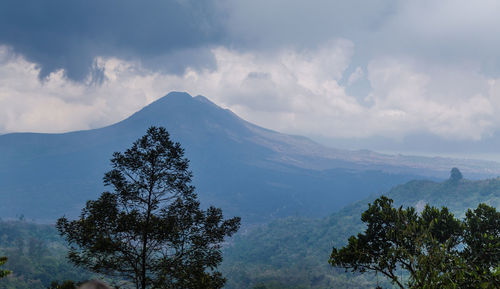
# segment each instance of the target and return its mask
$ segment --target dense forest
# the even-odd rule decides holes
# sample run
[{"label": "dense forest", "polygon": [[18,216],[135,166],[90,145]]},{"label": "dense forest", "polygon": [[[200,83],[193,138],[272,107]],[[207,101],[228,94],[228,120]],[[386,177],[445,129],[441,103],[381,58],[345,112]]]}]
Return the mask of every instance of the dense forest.
[{"label": "dense forest", "polygon": [[[238,234],[231,247],[226,248],[223,269],[228,278],[227,288],[241,288],[248,284],[256,285],[261,284],[281,284],[290,288],[366,288],[385,281],[384,277],[362,274],[346,273],[342,270],[332,268],[327,261],[333,247],[344,246],[350,236],[365,229],[360,219],[361,213],[379,196],[373,196],[346,207],[340,211],[322,219],[286,218]],[[494,207],[500,207],[500,178],[473,181],[461,178],[455,182],[451,178],[442,182],[416,180],[394,187],[385,195],[394,200],[394,206],[410,206],[422,210],[426,203],[437,207],[446,206],[459,218],[463,218],[468,208],[476,208],[479,203],[485,203]]]},{"label": "dense forest", "polygon": [[[345,245],[349,236],[364,229],[359,216],[377,196],[372,197],[355,203],[324,219],[311,219],[292,217],[278,220],[265,225],[242,228],[239,234],[228,241],[224,248],[224,260],[221,266],[221,270],[227,279],[226,288],[366,288],[378,284],[390,288],[389,282],[379,275],[346,273],[343,269],[332,268],[327,262],[332,248]],[[33,289],[47,288],[53,280],[61,281],[69,279],[79,281],[90,278],[91,275],[69,264],[65,257],[67,250],[66,244],[53,226],[36,224],[21,220],[0,222],[0,255],[9,257],[8,261],[3,267],[12,271],[11,275],[1,280],[3,288],[29,288]],[[453,182],[451,178],[445,182],[422,181],[412,181],[394,188],[386,194],[395,201],[395,206],[412,206],[421,210],[426,202],[438,207],[445,205],[458,217],[462,218],[468,208],[474,208],[480,203],[485,203],[496,207],[500,206],[500,179],[492,179],[476,181],[461,179]]]},{"label": "dense forest", "polygon": [[8,256],[8,260],[4,267],[13,272],[5,278],[1,280],[1,288],[10,289],[43,289],[48,287],[55,280],[83,280],[91,278],[91,274],[80,269],[69,263],[66,258],[67,252],[67,247],[63,239],[59,237],[57,231],[54,226],[37,224],[22,220],[0,221],[0,256]]}]

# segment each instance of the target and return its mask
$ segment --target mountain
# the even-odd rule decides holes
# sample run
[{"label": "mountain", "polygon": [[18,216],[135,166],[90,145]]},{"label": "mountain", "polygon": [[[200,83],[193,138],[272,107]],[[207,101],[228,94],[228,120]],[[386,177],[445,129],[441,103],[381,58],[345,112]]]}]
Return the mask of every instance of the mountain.
[{"label": "mountain", "polygon": [[287,135],[259,127],[240,118],[230,111],[219,107],[202,96],[193,97],[186,93],[173,92],[147,106],[123,121],[103,128],[58,134],[24,133],[0,134],[0,217],[7,218],[23,215],[27,218],[43,222],[51,222],[63,215],[76,217],[86,200],[96,198],[105,188],[102,184],[103,173],[109,170],[109,161],[114,151],[124,151],[151,126],[165,126],[174,140],[180,142],[190,160],[198,193],[204,205],[212,204],[223,208],[226,214],[242,216],[245,222],[260,222],[291,215],[315,217],[324,216],[354,201],[375,193],[380,193],[399,183],[424,176],[442,177],[452,166],[458,166],[467,174],[477,176],[492,176],[500,174],[500,163],[480,161],[383,155],[368,151],[356,151],[340,150],[324,147],[304,137]]},{"label": "mountain", "polygon": [[[332,268],[327,261],[330,255],[332,247],[339,247],[345,245],[349,237],[364,229],[360,219],[361,213],[379,196],[375,195],[354,203],[327,217],[319,219],[289,217],[256,227],[237,236],[232,242],[232,246],[227,247],[224,255],[223,272],[228,278],[227,289],[240,288],[251,288],[256,285],[264,283],[270,288],[303,288],[375,288],[377,277],[370,274],[345,274],[344,270]],[[396,186],[384,194],[394,200],[394,207],[416,207],[417,212],[427,204],[438,207],[445,206],[459,218],[463,218],[468,208],[475,209],[480,202],[500,209],[500,178],[482,180],[461,180],[457,183],[447,181],[439,182],[427,180],[413,180],[401,185]],[[383,288],[393,288],[388,285]]]}]

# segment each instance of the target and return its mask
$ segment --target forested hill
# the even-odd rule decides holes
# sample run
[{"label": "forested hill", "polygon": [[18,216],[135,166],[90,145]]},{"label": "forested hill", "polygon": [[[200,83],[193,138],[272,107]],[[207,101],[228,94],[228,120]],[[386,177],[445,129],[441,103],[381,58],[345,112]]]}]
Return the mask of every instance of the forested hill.
[{"label": "forested hill", "polygon": [[[343,270],[332,269],[327,262],[333,246],[343,246],[350,236],[364,229],[360,219],[361,213],[367,209],[369,203],[379,197],[375,195],[350,205],[324,219],[286,218],[252,230],[238,236],[233,245],[225,251],[224,269],[229,279],[227,288],[244,288],[242,282],[249,282],[253,284],[267,284],[267,288],[312,288],[374,288],[367,285],[377,279],[373,276],[345,274]],[[468,208],[476,208],[479,203],[486,203],[495,207],[500,207],[500,178],[473,181],[465,179],[451,179],[441,182],[421,180],[411,181],[393,188],[385,194],[395,201],[395,206],[413,206],[420,210],[425,204],[448,207],[457,217],[462,218]]]},{"label": "forested hill", "polygon": [[[363,229],[360,219],[361,212],[367,208],[367,204],[379,196],[374,196],[354,203],[323,219],[311,219],[292,217],[277,220],[271,223],[250,229],[245,229],[226,245],[222,269],[228,280],[226,288],[253,288],[257,286],[268,289],[287,288],[374,288],[373,284],[377,278],[371,275],[353,275],[330,267],[327,263],[332,246],[340,246],[346,243],[348,237]],[[53,226],[32,224],[22,221],[0,221],[0,255],[8,256],[9,260],[4,267],[14,271],[12,275],[2,280],[3,288],[16,289],[46,289],[52,280],[60,280],[71,279],[79,281],[89,276],[67,263],[64,257],[66,248]],[[386,195],[395,200],[395,205],[412,206],[420,207],[425,203],[438,206],[445,205],[461,217],[467,208],[475,208],[481,201],[500,208],[500,178],[476,181],[461,179],[450,179],[444,182],[422,181],[412,181],[392,188]]]}]

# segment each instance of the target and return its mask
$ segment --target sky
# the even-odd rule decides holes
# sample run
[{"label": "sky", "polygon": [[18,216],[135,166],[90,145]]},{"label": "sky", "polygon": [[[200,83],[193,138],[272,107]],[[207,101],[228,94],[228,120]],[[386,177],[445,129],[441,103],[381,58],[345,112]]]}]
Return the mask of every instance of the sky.
[{"label": "sky", "polygon": [[500,2],[484,0],[473,1],[453,0],[364,1],[356,0],[335,1],[327,0],[239,0],[152,0],[142,1],[120,0],[25,0],[2,0],[0,4],[0,134],[12,132],[61,132],[102,127],[119,121],[171,91],[186,91],[193,95],[202,95],[253,123],[285,133],[303,135],[332,146],[406,152],[470,154],[495,153],[500,143]]}]

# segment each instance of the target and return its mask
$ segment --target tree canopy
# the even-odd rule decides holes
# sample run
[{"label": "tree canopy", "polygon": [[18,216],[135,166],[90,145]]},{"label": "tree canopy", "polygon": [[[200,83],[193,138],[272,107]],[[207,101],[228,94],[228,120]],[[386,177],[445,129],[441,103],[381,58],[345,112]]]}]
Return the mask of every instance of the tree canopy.
[{"label": "tree canopy", "polygon": [[333,248],[329,261],[331,265],[362,273],[370,271],[380,273],[388,278],[399,288],[499,288],[500,284],[499,266],[500,262],[500,213],[494,208],[481,203],[476,210],[468,210],[466,217],[463,221],[456,219],[445,206],[440,209],[427,205],[419,215],[413,207],[405,208],[393,208],[391,199],[383,196],[373,202],[360,218],[366,225],[365,231],[349,238],[347,245],[339,249]]},{"label": "tree canopy", "polygon": [[123,153],[115,152],[111,161],[113,169],[105,174],[104,183],[114,189],[110,192],[105,192],[96,200],[88,201],[82,211],[79,219],[71,221],[63,217],[58,220],[57,228],[70,244],[69,259],[75,264],[99,273],[124,278],[134,284],[136,288],[221,288],[226,280],[216,268],[222,261],[221,244],[226,236],[230,236],[238,230],[241,218],[224,219],[220,208],[210,207],[205,210],[201,209],[195,189],[191,184],[192,173],[188,169],[188,162],[179,143],[173,142],[165,128],[150,127],[146,134]]}]

